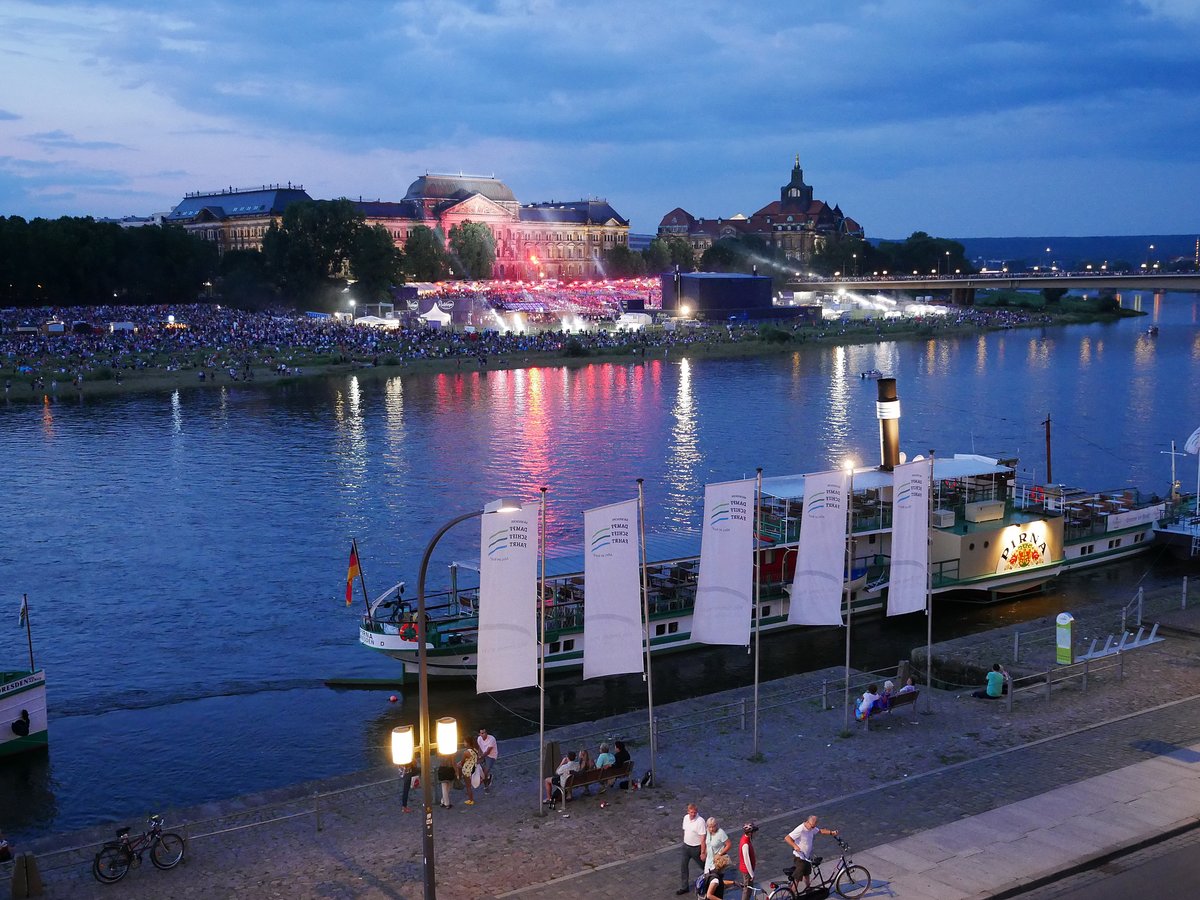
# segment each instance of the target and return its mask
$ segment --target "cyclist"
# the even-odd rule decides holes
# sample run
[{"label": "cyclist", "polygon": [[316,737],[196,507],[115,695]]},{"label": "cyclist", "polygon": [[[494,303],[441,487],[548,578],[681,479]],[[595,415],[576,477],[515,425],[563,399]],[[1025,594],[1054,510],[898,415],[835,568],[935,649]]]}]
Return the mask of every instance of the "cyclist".
[{"label": "cyclist", "polygon": [[805,892],[810,888],[810,876],[812,869],[811,861],[812,857],[813,843],[818,834],[837,836],[839,831],[818,827],[818,816],[810,815],[803,823],[787,835],[784,840],[792,848],[795,868],[792,878],[792,882],[798,882],[800,877],[803,878]]}]

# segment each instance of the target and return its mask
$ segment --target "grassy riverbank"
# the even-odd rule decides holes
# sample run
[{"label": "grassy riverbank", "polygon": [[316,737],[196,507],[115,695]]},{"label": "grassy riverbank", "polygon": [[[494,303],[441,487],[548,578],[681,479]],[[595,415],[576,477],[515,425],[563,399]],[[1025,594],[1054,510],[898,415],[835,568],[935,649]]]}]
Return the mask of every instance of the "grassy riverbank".
[{"label": "grassy riverbank", "polygon": [[260,358],[248,359],[244,352],[224,352],[220,347],[198,350],[184,356],[149,350],[139,356],[136,368],[81,370],[73,359],[44,359],[30,371],[6,371],[6,400],[17,402],[88,396],[102,396],[231,386],[269,388],[320,376],[354,374],[366,378],[386,378],[409,373],[452,373],[544,366],[581,366],[596,363],[629,363],[658,358],[682,357],[723,359],[802,352],[808,348],[902,340],[923,340],[1005,329],[1108,322],[1139,313],[1127,310],[1101,310],[1094,302],[1068,299],[1048,307],[1030,294],[1015,298],[1001,295],[991,304],[921,319],[862,319],[811,326],[699,324],[672,332],[658,330],[629,336],[622,345],[594,348],[585,341],[566,337],[561,348],[553,351],[516,351],[480,358],[432,345],[431,354],[406,358],[393,353],[319,353],[298,347],[273,347],[268,364]]}]

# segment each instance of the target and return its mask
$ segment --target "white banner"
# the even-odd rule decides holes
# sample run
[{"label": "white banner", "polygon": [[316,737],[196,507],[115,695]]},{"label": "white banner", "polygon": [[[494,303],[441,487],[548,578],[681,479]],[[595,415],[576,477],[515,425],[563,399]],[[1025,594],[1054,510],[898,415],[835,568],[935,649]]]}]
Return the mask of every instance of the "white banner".
[{"label": "white banner", "polygon": [[813,625],[841,625],[847,546],[847,502],[849,475],[844,469],[805,475],[804,484],[804,499],[797,559],[788,618],[790,624]]},{"label": "white banner", "polygon": [[477,694],[536,685],[538,668],[537,625],[538,504],[532,504],[512,513],[487,513],[482,516],[481,529]]},{"label": "white banner", "polygon": [[753,520],[755,509],[755,479],[706,485],[700,563],[690,637],[702,643],[745,646],[749,643],[752,606],[753,564]]},{"label": "white banner", "polygon": [[929,569],[929,501],[931,459],[912,462],[895,467],[893,474],[893,520],[887,615],[894,616],[926,609]]},{"label": "white banner", "polygon": [[583,675],[585,679],[610,675],[643,672],[643,636],[640,582],[640,548],[638,538],[638,501],[634,499],[584,512],[584,568],[585,586]]}]

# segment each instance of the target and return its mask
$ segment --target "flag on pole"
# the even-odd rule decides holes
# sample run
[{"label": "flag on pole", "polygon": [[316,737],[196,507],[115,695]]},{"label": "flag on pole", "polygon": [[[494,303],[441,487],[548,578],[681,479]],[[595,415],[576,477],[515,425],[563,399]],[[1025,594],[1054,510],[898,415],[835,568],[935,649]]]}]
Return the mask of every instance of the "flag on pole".
[{"label": "flag on pole", "polygon": [[1200,428],[1197,428],[1188,439],[1185,445],[1185,451],[1190,454],[1196,454],[1200,453]]},{"label": "flag on pole", "polygon": [[530,504],[506,514],[484,514],[481,518],[481,546],[477,672],[476,691],[480,694],[532,686],[538,684],[538,569],[540,535],[537,521],[539,505]]},{"label": "flag on pole", "polygon": [[356,578],[361,578],[362,576],[356,545],[352,544],[346,580],[346,584],[345,601],[347,606],[352,605],[352,593],[353,583]]},{"label": "flag on pole", "polygon": [[892,616],[925,610],[928,594],[929,556],[929,502],[931,482],[931,464],[928,459],[895,466],[893,473],[893,514],[892,547],[887,615]]},{"label": "flag on pole", "polygon": [[851,574],[845,571],[848,533],[849,474],[843,469],[804,475],[804,496],[800,535],[788,617],[789,624],[812,625],[843,625],[842,604],[846,578]]},{"label": "flag on pole", "polygon": [[697,642],[720,645],[743,646],[749,645],[752,610],[754,547],[755,479],[705,485],[704,516],[700,561],[690,637]]},{"label": "flag on pole", "polygon": [[26,625],[28,618],[27,599],[24,595],[21,602],[19,624],[22,626]]},{"label": "flag on pole", "polygon": [[638,500],[633,499],[584,512],[584,577],[588,600],[584,612],[584,679],[643,671],[643,633],[640,573],[640,544],[638,538]]}]

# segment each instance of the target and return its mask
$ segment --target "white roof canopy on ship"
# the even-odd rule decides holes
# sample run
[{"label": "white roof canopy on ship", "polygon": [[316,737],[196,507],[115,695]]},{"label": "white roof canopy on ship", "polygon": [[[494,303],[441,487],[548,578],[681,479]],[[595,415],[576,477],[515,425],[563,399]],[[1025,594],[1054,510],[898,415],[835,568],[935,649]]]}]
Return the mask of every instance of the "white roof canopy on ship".
[{"label": "white roof canopy on ship", "polygon": [[[1011,474],[1013,470],[992,458],[971,454],[957,454],[951,458],[935,458],[934,469],[935,481],[954,480],[981,476]],[[803,474],[763,478],[762,489],[764,495],[784,500],[795,500],[804,497],[804,476]],[[883,471],[876,467],[862,467],[854,470],[854,487],[856,491],[889,488],[893,485],[893,472]]]}]

